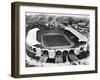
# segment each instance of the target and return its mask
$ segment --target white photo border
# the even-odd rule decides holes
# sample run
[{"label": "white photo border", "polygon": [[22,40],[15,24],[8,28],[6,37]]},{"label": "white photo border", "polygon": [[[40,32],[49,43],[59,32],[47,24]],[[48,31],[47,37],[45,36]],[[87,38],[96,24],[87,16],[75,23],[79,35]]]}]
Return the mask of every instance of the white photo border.
[{"label": "white photo border", "polygon": [[[46,7],[30,6],[20,6],[19,9],[19,15],[20,13],[19,20],[20,21],[19,28],[20,31],[19,40],[20,38],[19,43],[20,41],[19,46],[19,61],[20,59],[19,64],[20,65],[19,68],[20,69],[19,72],[20,75],[25,74],[36,74],[49,73],[68,72],[87,71],[95,70],[95,44],[96,46],[95,41],[95,10],[84,9],[66,8],[62,8],[50,7]],[[84,14],[88,15],[86,14],[90,15],[90,44],[91,42],[90,49],[91,54],[90,59],[90,65],[83,65],[73,66],[69,66],[65,67],[67,66],[53,67],[30,67],[26,68],[25,65],[25,12],[38,12],[42,13],[41,12],[53,13],[57,13],[72,14]]]}]

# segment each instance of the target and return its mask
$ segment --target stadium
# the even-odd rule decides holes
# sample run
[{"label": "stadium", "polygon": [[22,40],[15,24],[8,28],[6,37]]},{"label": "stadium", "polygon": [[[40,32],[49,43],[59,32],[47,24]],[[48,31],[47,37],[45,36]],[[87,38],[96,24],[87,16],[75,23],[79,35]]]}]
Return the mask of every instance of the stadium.
[{"label": "stadium", "polygon": [[39,14],[39,15],[32,16],[34,15],[28,15],[26,19],[26,54],[26,67],[35,67],[39,66],[41,67],[50,66],[67,65],[88,65],[89,63],[89,43],[89,20],[87,18],[79,17],[80,18],[74,17],[64,16],[60,16],[42,15]]}]

